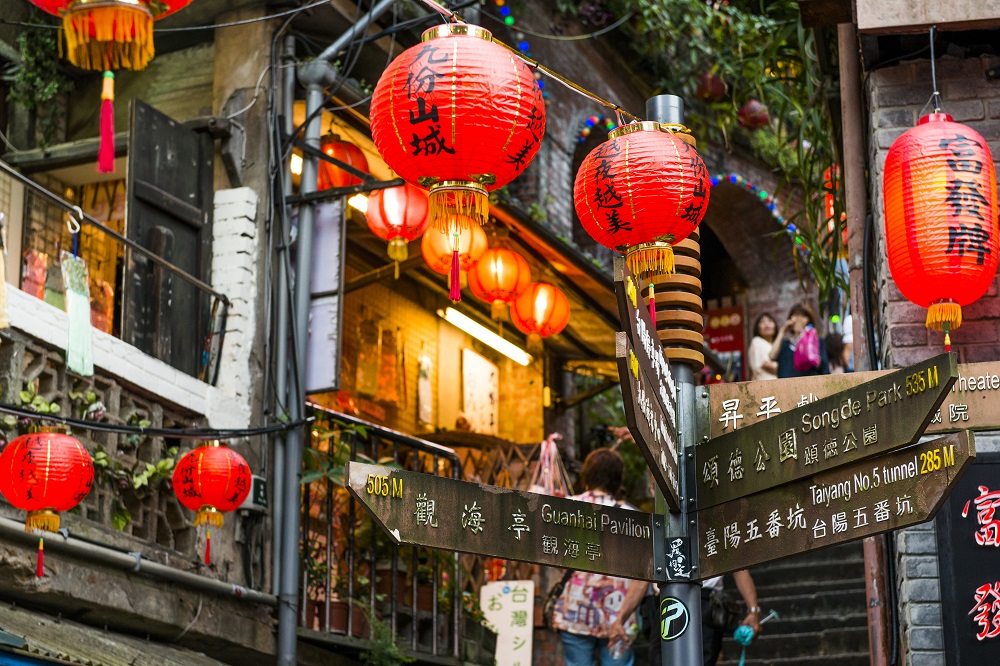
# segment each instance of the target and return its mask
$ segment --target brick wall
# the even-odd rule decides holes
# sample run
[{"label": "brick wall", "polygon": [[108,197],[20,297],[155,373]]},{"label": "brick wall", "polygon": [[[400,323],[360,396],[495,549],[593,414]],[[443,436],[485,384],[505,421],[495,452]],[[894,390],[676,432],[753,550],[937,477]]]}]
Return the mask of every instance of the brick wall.
[{"label": "brick wall", "polygon": [[[930,61],[921,60],[872,71],[867,86],[871,128],[869,156],[873,214],[877,233],[876,261],[878,266],[879,320],[884,366],[895,368],[923,360],[943,351],[943,334],[924,328],[926,310],[905,300],[889,274],[885,251],[882,180],[886,155],[895,138],[914,125],[931,93]],[[944,664],[938,548],[934,521],[898,532],[896,555],[902,644],[906,663],[912,666],[938,666]],[[945,55],[936,64],[944,111],[983,134],[995,158],[1000,155],[1000,81],[986,80],[985,70],[1000,64],[998,57],[960,59]],[[985,297],[963,309],[963,325],[950,336],[961,362],[1000,360],[1000,301],[996,279]],[[977,432],[977,450],[987,451],[1000,449],[1000,438]]]}]

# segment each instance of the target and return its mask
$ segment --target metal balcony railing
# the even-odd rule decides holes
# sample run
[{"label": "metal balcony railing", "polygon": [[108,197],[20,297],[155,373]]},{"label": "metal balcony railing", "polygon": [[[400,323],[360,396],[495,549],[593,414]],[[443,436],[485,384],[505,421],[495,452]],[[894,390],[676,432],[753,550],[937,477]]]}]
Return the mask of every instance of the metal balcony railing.
[{"label": "metal balcony railing", "polygon": [[[67,214],[83,226],[93,228],[99,234],[122,246],[128,252],[115,252],[112,259],[115,263],[128,261],[128,253],[152,265],[150,284],[140,288],[161,291],[167,295],[166,304],[160,303],[161,312],[147,313],[159,327],[190,326],[191,317],[169,313],[172,277],[176,277],[194,287],[202,298],[210,299],[210,315],[204,330],[196,331],[196,339],[205,344],[190,353],[199,355],[199,360],[171,358],[169,350],[161,354],[159,344],[143,350],[178,368],[211,384],[215,383],[230,301],[223,293],[97,219],[66,199],[0,161],[0,211],[8,220],[13,219],[11,183],[16,181],[25,187],[24,224],[27,230],[32,220],[50,227],[57,218],[62,228],[51,230],[54,234],[53,247],[73,247],[73,235],[66,231],[65,219]],[[122,325],[128,308],[140,306],[131,304],[125,296],[124,268],[113,264],[103,272],[110,272],[114,283],[110,316],[114,321],[96,314],[92,301],[91,319],[96,327],[122,338]],[[88,247],[79,248],[79,255],[92,266],[102,260],[88,255]],[[33,285],[29,292],[38,295],[44,286]],[[23,271],[18,287],[26,288]],[[92,286],[96,281],[92,273]]]},{"label": "metal balcony railing", "polygon": [[327,639],[364,649],[363,641],[372,639],[370,617],[387,624],[398,647],[415,655],[426,654],[441,658],[458,658],[461,641],[462,616],[461,599],[462,582],[458,553],[396,545],[346,490],[342,464],[350,459],[398,466],[404,469],[460,479],[460,461],[453,450],[345,415],[313,406],[312,438],[307,450],[303,480],[302,563],[303,567],[301,621],[302,628],[322,633]]}]

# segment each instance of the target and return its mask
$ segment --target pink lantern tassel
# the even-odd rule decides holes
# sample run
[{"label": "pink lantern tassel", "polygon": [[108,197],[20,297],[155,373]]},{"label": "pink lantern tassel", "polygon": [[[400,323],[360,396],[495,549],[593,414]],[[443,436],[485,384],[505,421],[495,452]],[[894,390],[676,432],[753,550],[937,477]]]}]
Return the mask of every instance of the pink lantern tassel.
[{"label": "pink lantern tassel", "polygon": [[648,289],[648,298],[649,314],[652,321],[653,328],[655,333],[657,326],[656,306],[654,286],[651,282]]},{"label": "pink lantern tassel", "polygon": [[98,156],[98,172],[103,173],[113,173],[115,156],[115,132],[114,109],[113,103],[114,99],[114,74],[110,71],[105,71],[102,85],[100,123],[100,140]]},{"label": "pink lantern tassel", "polygon": [[449,280],[450,292],[449,297],[452,302],[461,302],[460,263],[460,255],[458,250],[453,251],[450,274]]}]

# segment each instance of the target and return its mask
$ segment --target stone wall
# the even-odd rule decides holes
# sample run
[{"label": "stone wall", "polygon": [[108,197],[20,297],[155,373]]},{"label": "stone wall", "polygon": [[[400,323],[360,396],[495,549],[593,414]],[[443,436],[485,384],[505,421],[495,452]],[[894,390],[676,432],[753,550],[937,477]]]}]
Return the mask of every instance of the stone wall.
[{"label": "stone wall", "polygon": [[[907,129],[915,125],[932,91],[929,60],[918,60],[871,71],[866,88],[871,128],[869,152],[871,204],[877,238],[876,262],[878,267],[878,318],[884,367],[900,367],[923,360],[943,351],[943,334],[924,328],[926,310],[905,300],[893,281],[886,262],[882,186],[885,159],[891,144]],[[937,538],[934,521],[901,531],[896,540],[897,584],[899,595],[902,647],[907,665],[916,666],[944,665],[941,600]],[[996,160],[1000,153],[1000,81],[986,79],[985,70],[1000,64],[998,57],[960,59],[945,55],[936,64],[943,110],[984,136]],[[963,325],[950,336],[961,363],[1000,360],[1000,301],[996,279],[985,297],[963,309]],[[977,432],[977,450],[995,452],[1000,446],[997,436]]]}]

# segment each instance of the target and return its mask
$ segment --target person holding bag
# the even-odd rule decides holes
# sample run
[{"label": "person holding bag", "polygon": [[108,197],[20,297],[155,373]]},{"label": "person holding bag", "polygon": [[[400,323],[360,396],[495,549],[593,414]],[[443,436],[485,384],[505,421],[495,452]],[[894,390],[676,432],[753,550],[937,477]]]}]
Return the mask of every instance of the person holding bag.
[{"label": "person holding bag", "polygon": [[829,366],[824,341],[820,338],[816,329],[817,319],[811,308],[802,302],[791,307],[787,320],[778,332],[771,349],[770,359],[777,362],[779,378],[798,377],[829,374]]},{"label": "person holding bag", "polygon": [[[562,593],[556,601],[552,615],[552,626],[560,632],[565,666],[633,666],[635,659],[631,646],[620,641],[627,632],[623,629],[634,623],[630,609],[627,618],[621,610],[636,608],[650,586],[647,582],[624,579],[593,573],[572,571],[564,579]],[[610,449],[601,448],[591,452],[584,461],[581,476],[586,491],[571,498],[608,506],[619,506],[635,510],[633,506],[617,500],[616,495],[623,486],[624,463],[620,454]],[[619,637],[609,645],[609,635]],[[599,652],[599,662],[594,659],[595,651]]]}]

